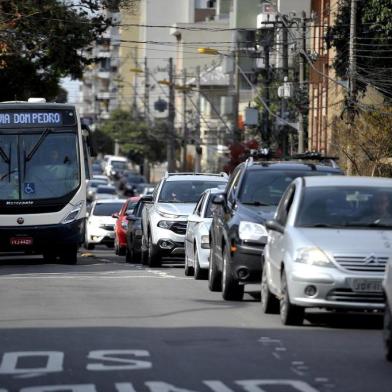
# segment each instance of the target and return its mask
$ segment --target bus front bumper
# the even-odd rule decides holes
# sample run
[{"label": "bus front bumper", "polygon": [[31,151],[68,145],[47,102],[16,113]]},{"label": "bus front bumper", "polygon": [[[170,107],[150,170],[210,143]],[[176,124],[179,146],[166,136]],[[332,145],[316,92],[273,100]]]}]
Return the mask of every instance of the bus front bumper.
[{"label": "bus front bumper", "polygon": [[80,245],[84,240],[85,219],[80,219],[68,224],[44,225],[8,227],[10,226],[0,227],[0,252],[24,252],[40,254],[47,251],[54,250],[72,245]]}]

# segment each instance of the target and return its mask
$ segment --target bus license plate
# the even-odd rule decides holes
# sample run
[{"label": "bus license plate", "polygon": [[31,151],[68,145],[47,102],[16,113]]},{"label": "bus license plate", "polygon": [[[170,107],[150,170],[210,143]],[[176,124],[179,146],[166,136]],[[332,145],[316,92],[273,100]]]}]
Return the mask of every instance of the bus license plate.
[{"label": "bus license plate", "polygon": [[383,289],[382,285],[382,281],[377,279],[352,279],[351,284],[353,290],[357,292],[382,292]]},{"label": "bus license plate", "polygon": [[14,237],[10,238],[10,244],[13,246],[31,246],[33,243],[33,238],[31,237]]}]

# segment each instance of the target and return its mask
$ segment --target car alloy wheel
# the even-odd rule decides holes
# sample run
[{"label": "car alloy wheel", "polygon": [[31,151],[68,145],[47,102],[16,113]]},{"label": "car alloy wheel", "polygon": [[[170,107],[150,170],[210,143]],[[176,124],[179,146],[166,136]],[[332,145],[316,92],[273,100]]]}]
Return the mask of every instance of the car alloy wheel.
[{"label": "car alloy wheel", "polygon": [[264,263],[263,268],[262,274],[261,289],[261,301],[262,311],[266,314],[275,314],[279,312],[279,302],[275,296],[271,293],[268,284],[267,268],[266,263]]},{"label": "car alloy wheel", "polygon": [[286,272],[283,269],[281,279],[281,289],[280,308],[280,312],[281,320],[284,325],[302,325],[304,318],[304,308],[291,304],[288,291]]}]

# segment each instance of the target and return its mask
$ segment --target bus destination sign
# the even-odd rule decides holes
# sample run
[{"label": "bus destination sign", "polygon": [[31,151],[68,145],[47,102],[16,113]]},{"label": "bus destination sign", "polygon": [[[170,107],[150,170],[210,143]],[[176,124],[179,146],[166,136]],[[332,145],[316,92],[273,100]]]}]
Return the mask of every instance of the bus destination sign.
[{"label": "bus destination sign", "polygon": [[63,123],[63,111],[0,111],[0,127],[3,128],[21,127],[26,126],[26,127],[45,126],[61,126]]}]

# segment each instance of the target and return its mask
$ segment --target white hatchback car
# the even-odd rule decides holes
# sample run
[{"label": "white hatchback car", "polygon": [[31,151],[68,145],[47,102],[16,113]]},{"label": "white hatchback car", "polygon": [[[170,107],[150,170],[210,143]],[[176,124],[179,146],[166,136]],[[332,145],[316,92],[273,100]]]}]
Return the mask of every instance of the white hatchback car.
[{"label": "white hatchback car", "polygon": [[304,321],[304,308],[313,307],[332,309],[383,310],[385,305],[382,284],[386,264],[392,255],[392,179],[379,178],[330,176],[332,177],[305,177],[294,180],[285,193],[280,202],[274,220],[266,223],[269,233],[268,242],[265,249],[261,288],[262,306],[265,313],[272,312],[280,305],[280,313],[283,324],[299,325]]},{"label": "white hatchback car", "polygon": [[124,204],[124,200],[114,199],[116,200],[100,200],[92,202],[90,213],[86,222],[85,237],[85,249],[94,249],[95,245],[102,244],[112,247],[114,246],[115,233],[114,231],[116,220],[112,215],[119,212]]},{"label": "white hatchback car", "polygon": [[185,237],[185,275],[188,276],[194,275],[195,280],[203,279],[208,277],[210,246],[209,233],[212,220],[214,204],[212,204],[212,199],[215,195],[224,193],[224,189],[214,188],[203,192],[192,214],[188,218],[188,222]]},{"label": "white hatchback car", "polygon": [[386,305],[384,317],[384,338],[386,359],[392,362],[392,260],[390,260],[387,266],[386,271],[384,282],[384,289],[386,296]]}]

